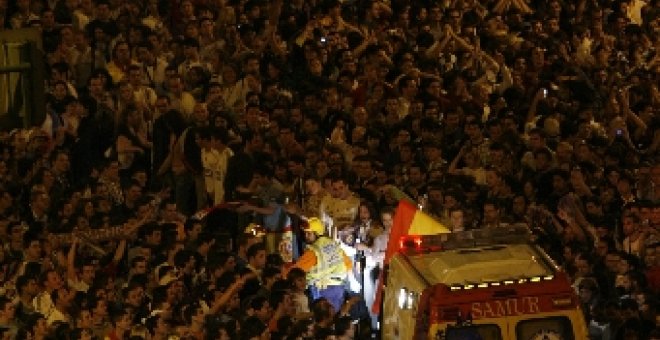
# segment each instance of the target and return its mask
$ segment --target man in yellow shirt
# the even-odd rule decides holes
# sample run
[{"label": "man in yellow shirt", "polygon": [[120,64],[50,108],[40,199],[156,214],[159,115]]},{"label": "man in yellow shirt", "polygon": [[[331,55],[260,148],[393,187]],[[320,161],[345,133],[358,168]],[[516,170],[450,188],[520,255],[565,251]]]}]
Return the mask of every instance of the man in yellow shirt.
[{"label": "man in yellow shirt", "polygon": [[344,301],[344,292],[345,294],[344,282],[352,267],[351,259],[347,257],[337,241],[325,236],[325,227],[319,218],[310,218],[307,222],[303,229],[305,234],[305,240],[308,244],[307,249],[292,267],[285,271],[284,276],[292,268],[299,268],[306,272],[306,276],[307,282],[311,287],[312,298],[315,300],[321,297],[326,298],[333,306],[335,310],[339,310]]}]

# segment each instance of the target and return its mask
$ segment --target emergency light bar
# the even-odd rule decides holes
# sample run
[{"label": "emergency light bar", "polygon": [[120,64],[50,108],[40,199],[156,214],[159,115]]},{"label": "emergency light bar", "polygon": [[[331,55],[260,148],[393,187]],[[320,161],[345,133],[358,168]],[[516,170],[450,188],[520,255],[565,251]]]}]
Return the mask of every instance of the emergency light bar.
[{"label": "emergency light bar", "polygon": [[482,282],[477,284],[463,284],[453,285],[449,287],[451,291],[465,290],[469,290],[475,288],[475,287],[479,288],[496,287],[504,285],[521,284],[528,282],[537,283],[543,281],[551,281],[554,277],[552,274],[547,276],[537,276],[526,278],[521,278],[516,280],[510,279],[499,281]]},{"label": "emergency light bar", "polygon": [[432,251],[438,251],[442,250],[441,243],[435,238],[430,235],[409,235],[405,236],[402,236],[399,241],[399,250]]},{"label": "emergency light bar", "polygon": [[518,244],[529,243],[531,240],[531,230],[524,224],[517,224],[515,225],[503,226],[495,228],[488,228],[471,230],[459,232],[431,235],[408,235],[402,236],[399,240],[399,250],[431,251],[450,250],[466,248],[494,246],[505,244]]}]

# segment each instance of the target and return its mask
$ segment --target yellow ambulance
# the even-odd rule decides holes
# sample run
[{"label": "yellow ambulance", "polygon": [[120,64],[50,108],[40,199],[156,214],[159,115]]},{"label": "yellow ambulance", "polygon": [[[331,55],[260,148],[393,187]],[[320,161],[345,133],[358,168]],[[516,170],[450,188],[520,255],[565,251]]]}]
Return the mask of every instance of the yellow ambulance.
[{"label": "yellow ambulance", "polygon": [[399,251],[392,257],[386,270],[382,315],[382,338],[389,340],[399,339],[494,340],[582,340],[588,338],[587,328],[578,299],[567,277],[544,251],[531,242],[531,235],[527,226],[515,226],[438,235],[406,236],[399,241]]}]

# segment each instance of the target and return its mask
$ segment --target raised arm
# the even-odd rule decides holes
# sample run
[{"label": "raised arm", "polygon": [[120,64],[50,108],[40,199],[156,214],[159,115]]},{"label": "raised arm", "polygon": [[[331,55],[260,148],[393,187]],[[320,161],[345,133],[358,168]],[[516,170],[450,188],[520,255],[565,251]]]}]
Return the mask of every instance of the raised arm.
[{"label": "raised arm", "polygon": [[245,284],[245,282],[249,279],[256,277],[253,273],[245,275],[238,279],[225,290],[213,303],[209,311],[210,314],[217,314],[228,302],[231,298],[233,296],[239,292]]},{"label": "raised arm", "polygon": [[75,236],[72,243],[70,246],[69,251],[67,255],[67,281],[76,282],[78,280],[76,271],[75,262],[76,254],[78,247],[79,243],[79,239]]},{"label": "raised arm", "polygon": [[445,34],[443,35],[442,39],[437,40],[427,49],[425,53],[425,57],[430,59],[438,57],[440,53],[444,50],[447,45],[452,38],[452,33],[451,35],[452,30],[450,25],[445,25],[444,30]]},{"label": "raised arm", "polygon": [[457,168],[458,164],[466,153],[467,147],[465,144],[460,150],[459,152],[454,158],[450,164],[448,171],[449,174],[455,174],[459,173]]},{"label": "raised arm", "polygon": [[629,91],[630,90],[626,89],[621,91],[619,95],[621,104],[621,110],[625,115],[626,119],[630,121],[643,131],[647,130],[647,126],[641,118],[630,109],[629,100]]},{"label": "raised arm", "polygon": [[544,88],[539,88],[530,105],[527,116],[526,121],[526,123],[531,123],[535,120],[536,116],[537,108],[539,101],[543,98],[544,94],[543,92]]}]

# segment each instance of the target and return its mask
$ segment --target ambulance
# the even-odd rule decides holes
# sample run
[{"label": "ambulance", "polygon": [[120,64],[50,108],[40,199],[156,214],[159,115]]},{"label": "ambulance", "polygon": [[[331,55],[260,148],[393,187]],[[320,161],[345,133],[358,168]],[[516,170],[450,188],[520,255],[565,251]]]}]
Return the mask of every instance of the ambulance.
[{"label": "ambulance", "polygon": [[403,236],[399,242],[399,251],[392,257],[386,270],[382,315],[382,339],[509,340],[582,340],[588,338],[587,328],[578,299],[566,275],[545,252],[531,241],[531,233],[525,225],[437,235]]}]

